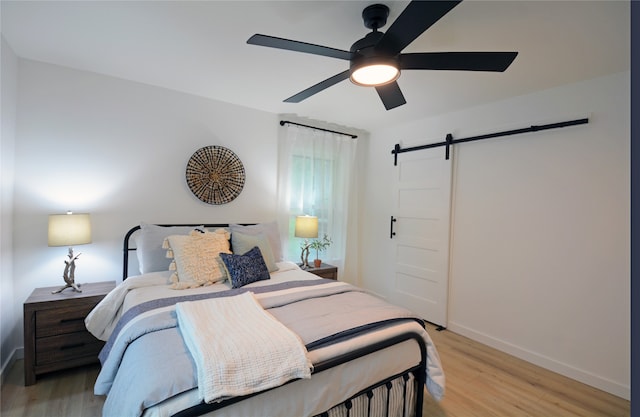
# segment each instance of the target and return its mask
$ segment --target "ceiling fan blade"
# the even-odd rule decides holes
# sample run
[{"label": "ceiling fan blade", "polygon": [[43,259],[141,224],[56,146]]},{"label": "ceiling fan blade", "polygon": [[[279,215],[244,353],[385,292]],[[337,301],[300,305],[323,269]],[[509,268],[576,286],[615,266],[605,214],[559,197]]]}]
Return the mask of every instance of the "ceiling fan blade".
[{"label": "ceiling fan blade", "polygon": [[413,53],[400,55],[400,69],[445,70],[484,71],[502,72],[506,70],[517,56],[519,52],[433,52],[429,53]]},{"label": "ceiling fan blade", "polygon": [[375,87],[376,90],[386,109],[386,110],[390,110],[394,108],[402,105],[406,103],[406,101],[396,81],[380,86]]},{"label": "ceiling fan blade", "polygon": [[379,51],[384,51],[394,55],[400,52],[430,27],[463,0],[449,1],[425,1],[413,0],[402,12],[385,33],[376,46],[375,49]]},{"label": "ceiling fan blade", "polygon": [[265,35],[255,34],[248,39],[246,43],[250,44],[275,48],[324,56],[346,60],[350,60],[352,55],[351,52],[323,46],[292,40]]},{"label": "ceiling fan blade", "polygon": [[298,103],[307,98],[344,80],[349,78],[350,72],[349,70],[346,70],[314,85],[284,100],[284,102],[294,103]]}]

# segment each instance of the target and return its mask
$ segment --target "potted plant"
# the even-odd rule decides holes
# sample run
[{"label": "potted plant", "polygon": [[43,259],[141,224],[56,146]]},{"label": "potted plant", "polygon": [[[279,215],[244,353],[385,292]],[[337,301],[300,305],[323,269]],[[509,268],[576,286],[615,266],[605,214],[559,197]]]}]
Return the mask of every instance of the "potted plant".
[{"label": "potted plant", "polygon": [[314,259],[314,267],[319,268],[322,262],[319,258],[319,253],[327,249],[332,243],[331,238],[325,233],[322,239],[317,239],[313,241],[309,244],[309,248],[316,250],[316,259]]}]

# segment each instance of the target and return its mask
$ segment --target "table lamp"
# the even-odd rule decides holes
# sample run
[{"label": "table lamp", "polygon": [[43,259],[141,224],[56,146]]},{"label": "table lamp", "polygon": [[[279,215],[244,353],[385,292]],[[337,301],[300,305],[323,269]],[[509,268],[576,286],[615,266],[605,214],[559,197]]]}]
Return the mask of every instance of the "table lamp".
[{"label": "table lamp", "polygon": [[80,255],[80,253],[74,255],[72,246],[91,243],[91,233],[90,214],[82,213],[75,214],[70,211],[65,214],[55,214],[49,215],[48,228],[48,246],[52,247],[65,246],[69,246],[68,257],[70,259],[64,261],[65,265],[63,276],[65,285],[51,293],[59,293],[68,288],[72,288],[75,291],[81,292],[79,285],[75,283],[74,273],[75,271],[75,261]]},{"label": "table lamp", "polygon": [[295,237],[304,238],[304,242],[301,246],[302,250],[301,255],[301,265],[302,269],[308,269],[309,267],[308,260],[310,244],[307,239],[312,238],[318,238],[318,218],[315,216],[302,215],[304,216],[296,216],[295,231],[294,233]]}]

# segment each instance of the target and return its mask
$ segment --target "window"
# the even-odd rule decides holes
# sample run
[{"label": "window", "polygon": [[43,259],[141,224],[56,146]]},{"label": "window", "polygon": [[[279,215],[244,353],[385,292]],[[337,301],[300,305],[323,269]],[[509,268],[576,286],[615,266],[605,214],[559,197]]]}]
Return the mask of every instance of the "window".
[{"label": "window", "polygon": [[317,216],[319,225],[319,238],[326,234],[331,237],[333,243],[320,257],[327,262],[342,265],[345,253],[351,178],[351,174],[355,159],[356,141],[346,136],[298,126],[286,126],[286,134],[280,136],[279,149],[279,179],[278,194],[279,224],[286,225],[281,232],[283,239],[283,250],[287,259],[298,261],[300,256],[302,239],[293,237],[296,216],[305,214]]}]

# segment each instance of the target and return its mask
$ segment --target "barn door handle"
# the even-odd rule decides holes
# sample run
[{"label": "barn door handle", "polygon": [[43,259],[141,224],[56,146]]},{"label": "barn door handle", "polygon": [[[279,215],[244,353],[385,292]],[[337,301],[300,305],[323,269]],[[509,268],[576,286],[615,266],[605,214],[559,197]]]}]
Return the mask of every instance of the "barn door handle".
[{"label": "barn door handle", "polygon": [[396,234],[393,229],[395,223],[397,219],[392,216],[391,215],[390,228],[390,238],[393,239],[393,238]]}]

